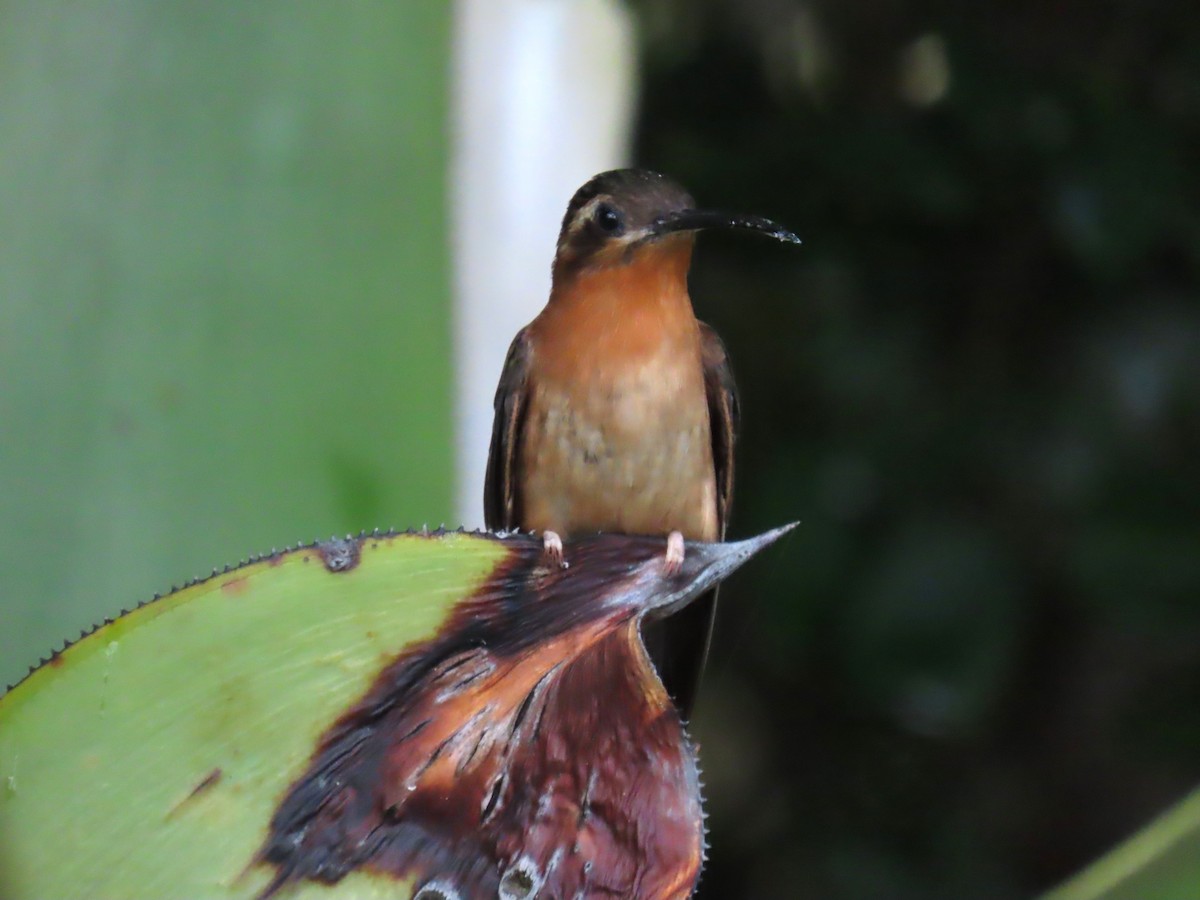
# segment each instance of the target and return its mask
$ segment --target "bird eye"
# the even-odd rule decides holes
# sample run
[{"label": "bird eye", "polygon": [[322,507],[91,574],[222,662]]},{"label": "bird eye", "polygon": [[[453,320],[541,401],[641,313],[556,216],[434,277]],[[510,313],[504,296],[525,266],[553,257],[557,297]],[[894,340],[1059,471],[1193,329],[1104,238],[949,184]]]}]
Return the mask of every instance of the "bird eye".
[{"label": "bird eye", "polygon": [[610,234],[616,234],[620,232],[622,228],[622,219],[618,211],[608,204],[602,203],[596,207],[594,218],[601,229]]}]

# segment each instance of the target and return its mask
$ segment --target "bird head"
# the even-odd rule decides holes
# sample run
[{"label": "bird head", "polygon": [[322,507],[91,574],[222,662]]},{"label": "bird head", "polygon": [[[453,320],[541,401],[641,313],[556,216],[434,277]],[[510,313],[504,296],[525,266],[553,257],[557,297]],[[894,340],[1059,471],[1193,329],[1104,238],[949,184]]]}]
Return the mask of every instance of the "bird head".
[{"label": "bird head", "polygon": [[686,264],[696,232],[703,229],[737,229],[753,231],[784,242],[800,243],[800,239],[790,231],[764,217],[699,209],[688,192],[666,176],[643,169],[617,169],[598,174],[577,190],[567,207],[558,239],[554,270],[556,280],[570,272],[600,267],[624,266],[640,258],[663,256],[682,256]]}]

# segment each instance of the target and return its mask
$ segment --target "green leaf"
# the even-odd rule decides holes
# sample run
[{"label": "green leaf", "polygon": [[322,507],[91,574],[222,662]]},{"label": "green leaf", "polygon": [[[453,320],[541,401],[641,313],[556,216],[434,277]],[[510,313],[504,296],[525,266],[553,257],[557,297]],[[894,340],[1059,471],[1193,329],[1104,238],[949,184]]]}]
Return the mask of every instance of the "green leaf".
[{"label": "green leaf", "polygon": [[[581,733],[569,715],[611,724],[630,763],[604,785],[657,784],[695,808],[694,870],[700,860],[701,820],[690,744],[635,635],[644,614],[666,615],[714,585],[787,528],[734,544],[689,544],[682,568],[667,572],[662,539],[599,535],[567,543],[568,569],[546,569],[541,541],[531,535],[376,534],[289,550],[220,573],[121,615],[52,657],[0,699],[0,896],[9,900],[71,898],[223,898],[260,896],[268,883],[282,888],[280,896],[397,897],[397,878],[495,877],[497,858],[464,858],[462,850],[419,855],[451,828],[479,833],[484,803],[451,801],[449,791],[484,789],[469,764],[490,755],[478,739],[469,751],[446,739],[423,758],[419,740],[498,716],[490,745],[553,785],[562,759],[528,755],[544,736]],[[535,738],[513,738],[530,700],[508,690],[511,676],[535,687],[569,675],[587,700],[536,714]],[[375,802],[396,787],[388,763],[407,753],[416,762],[407,790],[423,799],[417,810]],[[494,854],[508,845],[524,865],[522,840],[538,830],[517,812],[509,831],[474,852]],[[403,831],[382,853],[424,831],[408,861],[388,869],[374,837],[390,827]],[[682,805],[633,809],[631,827],[649,832],[678,820]],[[612,746],[588,741],[577,751],[587,771],[603,769]],[[415,727],[389,731],[390,711],[421,709],[425,720]],[[457,776],[430,786],[416,782],[437,760]],[[655,862],[644,854],[608,861],[619,872]],[[624,706],[611,700],[615,683],[634,685]],[[476,675],[463,676],[465,658],[475,659]],[[351,860],[331,877],[327,861]],[[554,736],[546,753],[560,754],[564,744]],[[450,754],[465,753],[460,769]]]},{"label": "green leaf", "polygon": [[1045,896],[1042,900],[1193,900],[1200,895],[1200,789],[1196,791],[1103,857]]},{"label": "green leaf", "polygon": [[[299,548],[234,569],[142,606],[72,645],[0,699],[0,898],[226,897],[252,895],[264,885],[266,872],[242,872],[263,839],[265,824],[289,781],[304,767],[319,735],[404,645],[430,636],[456,602],[473,590],[507,556],[503,543],[476,535],[450,534],[440,537],[380,536],[363,541],[360,563],[347,571],[329,572],[317,547]],[[323,893],[307,886],[296,897]]]}]

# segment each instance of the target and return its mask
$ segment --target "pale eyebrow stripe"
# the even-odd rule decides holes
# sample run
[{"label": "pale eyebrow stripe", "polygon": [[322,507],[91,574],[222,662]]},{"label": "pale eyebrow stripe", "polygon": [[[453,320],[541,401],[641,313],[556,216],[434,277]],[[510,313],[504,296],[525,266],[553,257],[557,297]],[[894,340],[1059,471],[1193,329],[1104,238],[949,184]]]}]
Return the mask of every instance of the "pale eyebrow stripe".
[{"label": "pale eyebrow stripe", "polygon": [[598,195],[590,200],[577,210],[568,227],[568,232],[572,234],[579,230],[590,217],[598,205],[611,199],[608,195]]},{"label": "pale eyebrow stripe", "polygon": [[[601,194],[591,199],[578,209],[567,227],[566,232],[562,237],[567,240],[581,229],[591,217],[597,206],[605,202],[611,202],[611,195]],[[634,243],[642,239],[648,232],[648,226],[634,230],[628,230],[622,235],[615,237],[609,237],[608,240],[618,245],[626,245]]]}]

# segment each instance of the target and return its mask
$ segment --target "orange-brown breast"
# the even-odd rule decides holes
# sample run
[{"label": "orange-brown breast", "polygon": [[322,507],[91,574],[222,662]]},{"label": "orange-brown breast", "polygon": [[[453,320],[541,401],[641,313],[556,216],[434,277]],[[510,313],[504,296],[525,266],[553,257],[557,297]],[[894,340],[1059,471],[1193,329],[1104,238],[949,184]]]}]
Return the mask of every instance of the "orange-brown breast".
[{"label": "orange-brown breast", "polygon": [[689,539],[713,540],[718,537],[715,479],[699,330],[685,286],[690,241],[642,249],[631,263],[585,271],[556,286],[550,302],[529,328],[533,354],[520,466],[523,528],[571,533],[599,530],[661,535],[676,529]]}]

